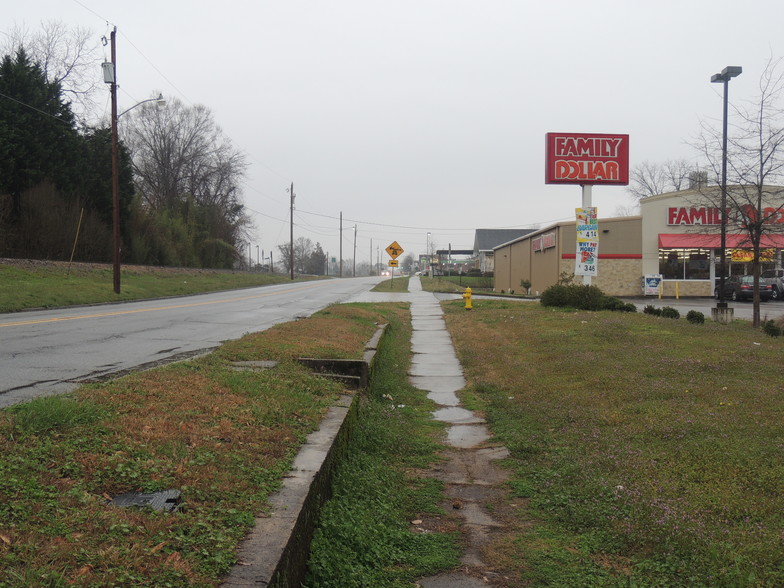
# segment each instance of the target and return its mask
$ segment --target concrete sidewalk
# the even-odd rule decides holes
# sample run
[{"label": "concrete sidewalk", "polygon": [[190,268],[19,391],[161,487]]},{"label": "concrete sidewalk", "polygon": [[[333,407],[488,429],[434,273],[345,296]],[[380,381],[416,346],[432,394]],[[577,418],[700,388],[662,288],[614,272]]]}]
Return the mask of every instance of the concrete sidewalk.
[{"label": "concrete sidewalk", "polygon": [[423,588],[477,588],[492,585],[503,586],[503,578],[485,564],[482,558],[482,549],[503,527],[484,506],[499,501],[503,491],[501,484],[506,480],[505,472],[492,463],[505,457],[509,454],[505,447],[489,446],[490,434],[483,418],[461,407],[457,392],[466,385],[461,364],[456,355],[438,299],[431,293],[422,291],[419,277],[412,277],[409,281],[408,299],[411,303],[412,329],[411,349],[413,355],[409,376],[412,384],[425,392],[439,407],[433,414],[435,419],[447,423],[445,446],[442,455],[446,461],[434,467],[429,474],[445,482],[446,499],[443,509],[461,516],[465,547],[460,569],[446,574],[420,579],[418,584]]}]

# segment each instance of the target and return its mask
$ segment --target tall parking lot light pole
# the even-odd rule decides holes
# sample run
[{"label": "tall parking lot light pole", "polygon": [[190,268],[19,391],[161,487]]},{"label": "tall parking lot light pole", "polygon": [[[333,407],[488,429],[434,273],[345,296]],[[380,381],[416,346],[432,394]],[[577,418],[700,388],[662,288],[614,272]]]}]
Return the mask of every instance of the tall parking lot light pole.
[{"label": "tall parking lot light pole", "polygon": [[721,205],[721,238],[720,245],[721,249],[719,291],[719,301],[717,305],[717,309],[727,309],[725,298],[726,254],[727,205],[727,165],[728,123],[728,83],[731,78],[736,77],[742,73],[742,66],[726,66],[721,73],[714,74],[711,78],[711,83],[722,83],[724,88],[723,95],[723,124],[722,147]]}]

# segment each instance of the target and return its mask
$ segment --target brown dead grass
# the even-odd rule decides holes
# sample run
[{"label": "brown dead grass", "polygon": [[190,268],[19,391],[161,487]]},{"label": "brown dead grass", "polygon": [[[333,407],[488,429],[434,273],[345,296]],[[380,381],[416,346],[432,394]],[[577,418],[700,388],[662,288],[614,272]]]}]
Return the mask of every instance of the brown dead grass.
[{"label": "brown dead grass", "polygon": [[[74,394],[78,401],[102,407],[108,416],[87,430],[53,432],[53,443],[46,435],[18,440],[12,435],[0,434],[0,453],[7,459],[21,459],[44,465],[31,474],[30,487],[51,489],[52,497],[41,501],[23,493],[0,497],[7,504],[22,500],[30,515],[11,522],[0,520],[0,556],[15,551],[9,570],[24,577],[40,577],[44,573],[61,573],[71,585],[124,585],[155,584],[156,578],[167,578],[176,585],[211,585],[216,582],[215,569],[222,573],[253,516],[264,511],[266,498],[277,486],[289,462],[308,433],[315,429],[336,396],[344,391],[339,384],[313,375],[292,359],[298,356],[359,357],[384,315],[360,304],[330,308],[315,316],[244,337],[212,355],[119,379],[105,384],[83,387]],[[107,501],[121,492],[173,488],[183,491],[184,509],[176,516],[107,506]],[[279,365],[272,370],[236,372],[228,364],[228,359],[279,359]],[[12,419],[9,413],[0,414],[0,433],[11,431]],[[0,570],[0,584],[15,580]],[[252,513],[249,519],[233,520],[242,513]]]}]

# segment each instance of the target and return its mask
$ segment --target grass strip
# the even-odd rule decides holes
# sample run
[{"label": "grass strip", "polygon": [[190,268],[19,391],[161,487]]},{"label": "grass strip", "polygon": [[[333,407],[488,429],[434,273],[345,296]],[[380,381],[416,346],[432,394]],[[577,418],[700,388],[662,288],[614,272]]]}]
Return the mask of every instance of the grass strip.
[{"label": "grass strip", "polygon": [[[217,586],[235,561],[236,548],[266,504],[307,435],[317,428],[325,411],[344,390],[335,382],[312,375],[293,359],[298,356],[329,357],[358,357],[379,323],[403,309],[358,304],[330,307],[308,319],[280,325],[228,344],[211,355],[118,379],[106,384],[85,386],[67,396],[47,397],[0,411],[0,586]],[[109,506],[108,498],[130,491],[150,492],[173,488],[182,491],[182,509],[175,513]],[[276,368],[258,371],[238,371],[230,364],[234,360],[279,360]]]},{"label": "grass strip", "polygon": [[[443,484],[435,479],[418,476],[417,472],[434,462],[439,445],[434,440],[443,430],[443,425],[431,420],[433,406],[423,392],[412,387],[407,382],[406,369],[409,363],[410,325],[399,316],[391,319],[386,341],[379,352],[371,390],[367,398],[362,399],[357,427],[349,444],[348,457],[338,468],[333,489],[335,494],[322,511],[312,546],[307,586],[311,588],[394,587],[411,587],[416,578],[455,567],[459,556],[458,535],[438,505]],[[411,522],[425,517],[431,522],[441,518],[443,532],[426,533]]]},{"label": "grass strip", "polygon": [[484,301],[467,314],[459,303],[445,303],[447,322],[470,384],[463,398],[469,408],[485,411],[494,435],[512,451],[508,464],[514,476],[509,485],[524,531],[508,536],[493,547],[494,564],[513,571],[521,586],[783,586],[782,531],[784,527],[784,468],[782,464],[784,400],[780,366],[784,343],[739,320],[729,326],[707,323],[702,325],[639,314],[569,311],[507,301]]},{"label": "grass strip", "polygon": [[397,292],[404,293],[408,292],[409,276],[401,276],[401,277],[385,280],[376,285],[372,290],[374,292]]},{"label": "grass strip", "polygon": [[124,266],[121,275],[121,294],[114,294],[112,286],[112,266],[93,264],[77,264],[68,269],[68,264],[60,262],[27,262],[6,260],[0,263],[0,312],[11,312],[34,308],[44,308],[185,295],[288,282],[288,277],[278,274],[269,274],[212,270]]}]

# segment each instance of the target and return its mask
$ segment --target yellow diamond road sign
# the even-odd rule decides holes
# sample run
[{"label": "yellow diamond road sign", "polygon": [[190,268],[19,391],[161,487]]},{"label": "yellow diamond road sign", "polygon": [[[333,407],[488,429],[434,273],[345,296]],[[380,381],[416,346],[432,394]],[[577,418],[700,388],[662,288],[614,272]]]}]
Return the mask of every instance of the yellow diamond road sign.
[{"label": "yellow diamond road sign", "polygon": [[400,255],[402,254],[404,250],[402,248],[395,240],[393,243],[388,246],[385,250],[390,256],[392,259],[396,259]]}]

